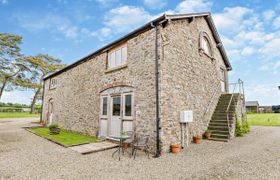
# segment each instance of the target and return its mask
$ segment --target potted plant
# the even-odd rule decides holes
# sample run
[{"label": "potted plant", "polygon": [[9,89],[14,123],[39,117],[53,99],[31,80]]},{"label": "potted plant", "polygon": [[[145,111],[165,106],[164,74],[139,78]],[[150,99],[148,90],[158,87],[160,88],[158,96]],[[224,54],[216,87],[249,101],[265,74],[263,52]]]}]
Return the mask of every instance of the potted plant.
[{"label": "potted plant", "polygon": [[59,128],[57,124],[52,124],[48,126],[49,130],[49,133],[50,135],[59,134],[61,129]]},{"label": "potted plant", "polygon": [[176,154],[180,152],[180,145],[177,143],[173,143],[175,144],[171,144],[170,148],[171,146],[171,152],[175,154]]},{"label": "potted plant", "polygon": [[208,129],[207,129],[204,134],[204,137],[205,135],[206,139],[210,139],[211,135],[212,135],[212,131]]},{"label": "potted plant", "polygon": [[193,137],[193,140],[195,144],[200,144],[201,142],[202,136],[201,135],[197,135]]}]

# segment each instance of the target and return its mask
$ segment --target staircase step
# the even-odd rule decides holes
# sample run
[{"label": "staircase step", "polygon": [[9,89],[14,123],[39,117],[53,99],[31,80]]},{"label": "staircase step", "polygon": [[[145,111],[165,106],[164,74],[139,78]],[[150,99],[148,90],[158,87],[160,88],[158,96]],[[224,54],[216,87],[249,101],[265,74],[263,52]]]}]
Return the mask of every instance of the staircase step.
[{"label": "staircase step", "polygon": [[[211,119],[211,120],[209,124],[210,126],[210,123],[215,123],[213,124],[217,123],[226,124],[228,123],[226,119]],[[233,120],[229,120],[229,124],[233,123]]]},{"label": "staircase step", "polygon": [[229,139],[229,135],[219,134],[212,133],[211,136],[213,138],[227,139]]},{"label": "staircase step", "polygon": [[225,135],[229,135],[229,131],[227,130],[228,131],[220,130],[212,130],[212,134],[216,134]]},{"label": "staircase step", "polygon": [[228,142],[230,140],[228,139],[214,138],[210,137],[209,140],[220,141],[224,142]]},{"label": "staircase step", "polygon": [[208,129],[211,130],[221,130],[228,131],[228,126],[209,126]]},{"label": "staircase step", "polygon": [[227,128],[228,124],[227,122],[211,122],[210,121],[209,126],[226,126]]}]

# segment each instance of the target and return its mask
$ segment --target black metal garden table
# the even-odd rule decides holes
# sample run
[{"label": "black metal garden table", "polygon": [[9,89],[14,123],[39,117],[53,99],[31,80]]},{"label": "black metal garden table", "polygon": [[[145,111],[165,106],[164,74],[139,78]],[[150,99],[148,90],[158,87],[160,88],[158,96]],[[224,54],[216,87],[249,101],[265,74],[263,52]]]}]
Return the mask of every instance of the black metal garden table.
[{"label": "black metal garden table", "polygon": [[[119,136],[109,136],[112,138],[119,140],[119,146],[116,151],[113,152],[112,157],[114,157],[114,156],[118,151],[119,161],[120,159],[122,154],[123,156],[125,152],[126,152],[123,146],[123,142],[126,140],[132,138],[129,136],[125,135],[121,135]],[[131,154],[127,152],[130,156],[131,158]]]}]

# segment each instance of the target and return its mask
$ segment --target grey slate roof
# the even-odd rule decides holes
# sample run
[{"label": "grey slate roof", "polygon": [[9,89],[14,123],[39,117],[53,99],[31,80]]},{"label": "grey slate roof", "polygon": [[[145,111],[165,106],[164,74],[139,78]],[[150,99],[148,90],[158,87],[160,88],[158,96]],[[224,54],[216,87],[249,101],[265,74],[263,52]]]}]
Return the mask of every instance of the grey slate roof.
[{"label": "grey slate roof", "polygon": [[246,101],[245,105],[248,106],[259,106],[259,105],[258,101]]},{"label": "grey slate roof", "polygon": [[121,43],[126,41],[131,38],[137,36],[138,34],[150,29],[154,27],[153,25],[157,24],[163,21],[168,20],[185,19],[190,18],[201,17],[205,17],[206,20],[212,32],[218,48],[222,56],[228,70],[232,70],[232,68],[227,56],[224,48],[220,38],[219,36],[210,12],[205,12],[203,13],[182,14],[175,14],[171,15],[165,14],[151,21],[137,29],[131,32],[117,40],[107,45],[88,55],[58,71],[51,74],[45,77],[44,76],[44,80],[53,77],[66,71],[90,59],[95,56],[108,50],[116,46]]}]

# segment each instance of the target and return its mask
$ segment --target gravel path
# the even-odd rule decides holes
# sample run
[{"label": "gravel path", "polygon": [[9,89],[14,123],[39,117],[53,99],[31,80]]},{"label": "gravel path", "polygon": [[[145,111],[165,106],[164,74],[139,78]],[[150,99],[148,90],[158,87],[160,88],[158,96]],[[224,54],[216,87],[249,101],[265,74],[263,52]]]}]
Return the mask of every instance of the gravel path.
[{"label": "gravel path", "polygon": [[183,152],[178,155],[168,154],[156,159],[152,158],[148,159],[142,154],[135,160],[125,157],[120,161],[111,157],[113,150],[85,155],[81,155],[67,148],[64,148],[41,138],[21,128],[35,119],[0,119],[0,179],[100,179],[203,179],[280,179],[280,127],[252,127],[249,135],[241,138],[235,138],[228,143],[211,141],[204,141],[199,145],[191,145],[189,149]]}]

